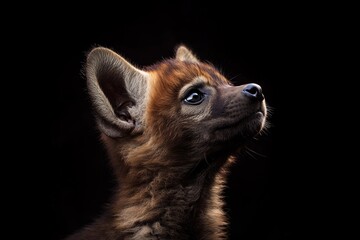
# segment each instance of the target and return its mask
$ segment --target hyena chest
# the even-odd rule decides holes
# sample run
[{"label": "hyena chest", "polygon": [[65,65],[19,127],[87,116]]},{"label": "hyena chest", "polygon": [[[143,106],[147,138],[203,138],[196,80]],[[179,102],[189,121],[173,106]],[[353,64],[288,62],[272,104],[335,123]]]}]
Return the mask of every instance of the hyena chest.
[{"label": "hyena chest", "polygon": [[[199,215],[198,214],[200,191],[194,191],[194,189],[189,189],[181,187],[169,191],[168,188],[165,196],[165,191],[158,191],[157,195],[155,195],[148,201],[143,201],[147,207],[146,211],[144,206],[139,206],[138,210],[142,212],[141,221],[135,221],[133,226],[125,231],[129,234],[124,239],[175,239],[182,240],[199,239],[194,237],[198,235],[196,223],[198,220]],[[145,215],[149,216],[144,219]]]}]

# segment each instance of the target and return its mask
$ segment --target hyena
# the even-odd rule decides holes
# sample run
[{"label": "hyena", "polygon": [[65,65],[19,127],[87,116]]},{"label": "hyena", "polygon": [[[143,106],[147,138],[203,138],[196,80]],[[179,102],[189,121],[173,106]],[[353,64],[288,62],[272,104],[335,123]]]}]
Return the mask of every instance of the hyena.
[{"label": "hyena", "polygon": [[67,240],[152,240],[165,239],[178,240],[201,239],[212,240],[227,239],[227,219],[224,210],[223,188],[226,183],[228,169],[248,141],[263,132],[267,124],[267,107],[261,87],[254,83],[235,86],[212,65],[200,60],[186,45],[179,45],[175,50],[175,56],[142,69],[138,68],[113,50],[103,47],[95,47],[90,50],[86,57],[85,72],[89,96],[91,100],[101,140],[105,147],[118,184],[117,190],[103,214],[90,225],[69,236]]}]

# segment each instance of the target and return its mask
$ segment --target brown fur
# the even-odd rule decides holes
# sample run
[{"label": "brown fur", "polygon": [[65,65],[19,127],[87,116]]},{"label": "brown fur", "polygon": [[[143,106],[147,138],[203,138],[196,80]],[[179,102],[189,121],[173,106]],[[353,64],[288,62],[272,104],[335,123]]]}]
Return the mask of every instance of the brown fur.
[{"label": "brown fur", "polygon": [[[86,69],[90,97],[94,105],[94,111],[101,134],[101,138],[107,149],[111,164],[118,181],[119,186],[105,214],[89,226],[70,236],[67,240],[96,240],[185,239],[195,239],[218,240],[227,238],[226,230],[227,220],[223,210],[222,190],[225,183],[228,168],[234,160],[234,154],[241,149],[247,141],[261,132],[265,128],[266,114],[266,107],[260,87],[256,85],[251,90],[248,85],[234,86],[213,66],[202,62],[189,50],[183,45],[177,49],[175,58],[166,60],[143,70],[138,69],[114,52],[108,49],[99,47],[92,50],[88,55]],[[192,94],[194,89],[196,98],[199,90],[203,101],[191,104],[183,100]]]}]

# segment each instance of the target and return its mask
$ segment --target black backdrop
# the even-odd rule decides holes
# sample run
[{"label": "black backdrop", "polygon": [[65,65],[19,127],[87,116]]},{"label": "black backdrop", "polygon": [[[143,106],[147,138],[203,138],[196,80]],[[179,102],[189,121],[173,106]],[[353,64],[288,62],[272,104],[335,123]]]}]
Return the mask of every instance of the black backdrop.
[{"label": "black backdrop", "polygon": [[142,67],[173,56],[175,46],[182,43],[190,47],[199,58],[213,63],[230,79],[237,83],[255,82],[261,85],[272,113],[269,119],[271,126],[267,134],[262,136],[249,147],[257,153],[246,154],[233,166],[225,193],[226,207],[230,220],[230,239],[296,239],[311,227],[310,221],[301,221],[304,211],[304,177],[300,169],[305,163],[298,160],[301,154],[294,146],[296,135],[302,130],[294,130],[294,119],[301,119],[301,107],[294,111],[294,99],[303,77],[301,69],[311,68],[309,61],[303,61],[310,43],[309,37],[310,33],[304,30],[302,19],[292,11],[267,12],[266,6],[261,11],[255,8],[250,15],[246,8],[218,4],[204,5],[184,1],[177,4],[148,6],[138,9],[134,6],[116,9],[112,6],[106,6],[113,11],[105,12],[100,8],[101,15],[82,13],[76,21],[68,20],[65,12],[52,24],[48,34],[43,33],[44,38],[40,40],[49,52],[44,51],[44,62],[50,75],[44,84],[52,90],[48,92],[52,107],[48,109],[51,118],[50,145],[50,158],[42,165],[46,170],[44,184],[41,188],[46,196],[40,201],[48,216],[40,224],[47,228],[45,239],[59,240],[88,223],[99,214],[111,194],[114,183],[104,150],[99,140],[85,87],[85,81],[81,72],[86,53],[91,47],[99,45],[109,47],[120,53],[137,66]]}]

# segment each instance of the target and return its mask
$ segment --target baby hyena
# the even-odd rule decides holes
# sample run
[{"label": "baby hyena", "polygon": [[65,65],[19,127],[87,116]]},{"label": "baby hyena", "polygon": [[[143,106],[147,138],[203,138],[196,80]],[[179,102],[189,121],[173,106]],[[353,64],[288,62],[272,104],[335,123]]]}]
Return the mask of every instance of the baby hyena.
[{"label": "baby hyena", "polygon": [[88,54],[85,69],[89,94],[93,104],[97,125],[101,133],[101,139],[107,150],[110,162],[118,181],[118,188],[104,214],[90,225],[68,237],[68,240],[150,240],[167,239],[174,240],[193,239],[218,240],[227,238],[226,228],[227,220],[223,210],[222,189],[225,183],[228,166],[235,160],[236,153],[241,150],[248,140],[261,133],[266,126],[267,108],[261,87],[254,83],[235,86],[228,80],[213,66],[199,60],[185,45],[179,45],[174,58],[164,60],[147,68],[139,69],[110,49],[102,47],[93,48]]}]

